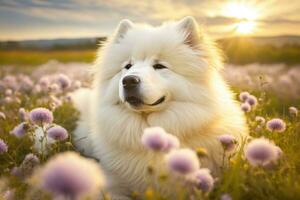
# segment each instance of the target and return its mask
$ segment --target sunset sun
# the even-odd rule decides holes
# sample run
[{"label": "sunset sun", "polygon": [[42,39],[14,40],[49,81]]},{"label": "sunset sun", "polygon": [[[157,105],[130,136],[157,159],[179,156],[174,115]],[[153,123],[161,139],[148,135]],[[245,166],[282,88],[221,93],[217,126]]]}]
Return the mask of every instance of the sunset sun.
[{"label": "sunset sun", "polygon": [[235,24],[235,29],[236,33],[241,34],[249,34],[253,33],[257,25],[256,20],[258,17],[258,9],[251,5],[249,5],[237,2],[233,2],[226,4],[224,7],[223,12],[225,16],[234,18],[238,21]]}]

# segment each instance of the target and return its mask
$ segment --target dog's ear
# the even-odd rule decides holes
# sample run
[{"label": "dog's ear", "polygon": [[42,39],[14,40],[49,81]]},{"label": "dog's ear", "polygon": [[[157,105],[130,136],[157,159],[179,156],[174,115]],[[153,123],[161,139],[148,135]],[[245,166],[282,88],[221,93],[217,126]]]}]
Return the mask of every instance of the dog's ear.
[{"label": "dog's ear", "polygon": [[179,30],[184,32],[185,36],[185,41],[184,39],[185,44],[186,44],[193,48],[197,48],[198,45],[201,39],[200,30],[199,32],[199,27],[194,17],[190,16],[186,16],[188,17],[185,17],[179,21],[177,27],[178,25]]},{"label": "dog's ear", "polygon": [[126,19],[122,19],[124,20],[121,20],[114,34],[113,39],[114,42],[117,43],[121,40],[128,31],[128,30],[132,28],[134,24],[130,20]]}]

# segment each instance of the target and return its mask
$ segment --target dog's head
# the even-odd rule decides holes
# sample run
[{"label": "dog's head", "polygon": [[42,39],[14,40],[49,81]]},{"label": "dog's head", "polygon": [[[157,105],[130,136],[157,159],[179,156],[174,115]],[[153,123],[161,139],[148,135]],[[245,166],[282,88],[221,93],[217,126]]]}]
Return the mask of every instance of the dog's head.
[{"label": "dog's head", "polygon": [[188,102],[201,102],[201,98],[205,93],[207,86],[210,84],[209,73],[220,66],[218,55],[213,47],[199,28],[193,17],[186,17],[179,21],[167,23],[157,27],[152,27],[144,25],[136,25],[128,20],[122,20],[116,30],[114,34],[103,48],[98,62],[102,68],[96,71],[101,71],[99,80],[103,86],[103,95],[106,100],[111,102],[124,104],[129,109],[139,112],[150,112],[162,110],[167,107],[169,103],[173,101]]}]

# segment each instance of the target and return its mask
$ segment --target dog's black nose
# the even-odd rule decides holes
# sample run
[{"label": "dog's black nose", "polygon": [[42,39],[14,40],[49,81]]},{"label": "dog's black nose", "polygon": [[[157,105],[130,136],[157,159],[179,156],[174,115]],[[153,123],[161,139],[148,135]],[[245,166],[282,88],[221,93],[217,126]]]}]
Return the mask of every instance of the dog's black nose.
[{"label": "dog's black nose", "polygon": [[123,87],[126,89],[132,89],[138,86],[140,82],[140,78],[138,76],[132,75],[127,75],[129,76],[125,76],[122,81]]}]

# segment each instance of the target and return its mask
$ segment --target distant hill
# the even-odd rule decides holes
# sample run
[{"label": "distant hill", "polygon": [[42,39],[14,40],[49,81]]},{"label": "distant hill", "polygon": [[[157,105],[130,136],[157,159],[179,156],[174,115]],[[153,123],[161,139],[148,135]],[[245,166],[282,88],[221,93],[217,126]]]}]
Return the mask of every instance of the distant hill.
[{"label": "distant hill", "polygon": [[280,36],[270,36],[244,37],[232,37],[220,39],[217,41],[222,42],[239,42],[243,41],[250,42],[254,43],[258,45],[272,45],[278,47],[280,47],[286,45],[300,45],[300,36],[296,35],[282,35]]},{"label": "distant hill", "polygon": [[0,49],[6,49],[10,50],[19,49],[40,49],[44,50],[59,49],[87,49],[96,48],[98,43],[105,40],[107,38],[103,37],[98,37],[100,38],[85,38],[65,39],[52,39],[34,40],[14,41],[1,41],[0,44]]},{"label": "distant hill", "polygon": [[[290,65],[300,64],[300,36],[286,35],[281,36],[263,37],[237,37],[225,38],[217,40],[218,44],[224,52],[226,62],[240,65],[257,62],[258,63],[284,63]],[[10,53],[8,52],[19,50],[36,50],[40,51],[61,50],[74,50],[72,51],[87,50],[93,52],[102,42],[106,40],[106,37],[101,37],[97,38],[89,38],[67,39],[39,40],[11,41],[0,42],[0,51]]]},{"label": "distant hill", "polygon": [[[13,41],[0,41],[0,50],[3,49],[47,49],[45,50],[54,49],[67,49],[86,48],[84,49],[91,48],[96,48],[98,43],[102,41],[106,40],[106,37],[101,37],[97,38],[86,38],[64,39],[35,40]],[[242,41],[245,42],[249,42],[254,43],[258,45],[273,45],[279,47],[286,45],[300,45],[300,36],[288,35],[281,35],[283,36],[257,37],[237,37],[225,38],[217,40],[217,42],[224,43],[238,43]]]}]

